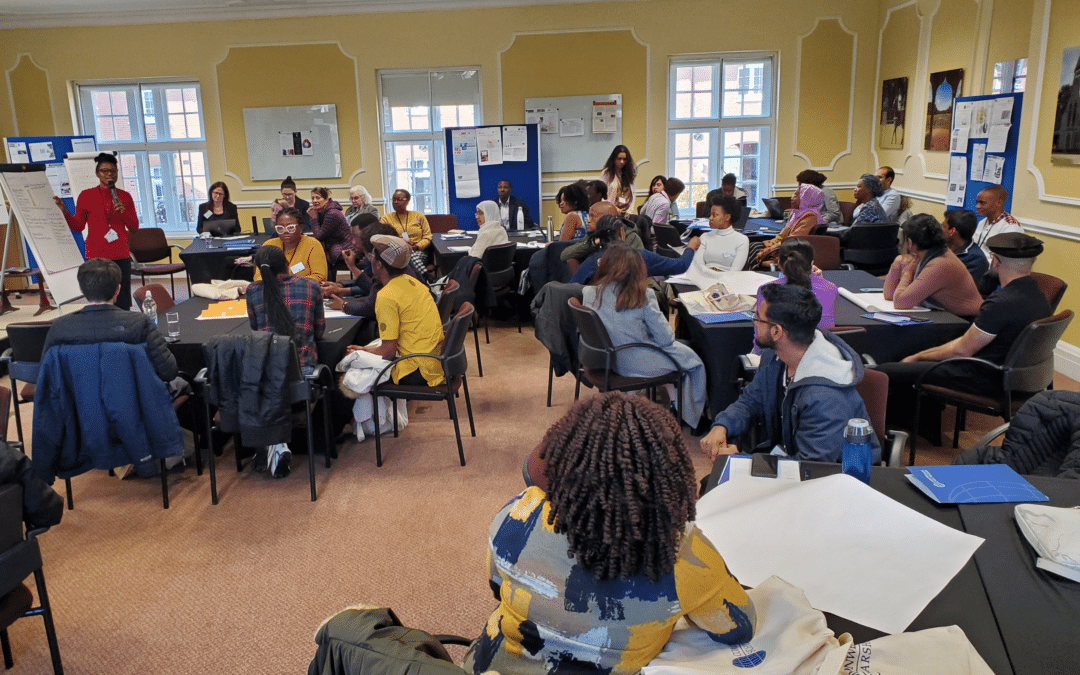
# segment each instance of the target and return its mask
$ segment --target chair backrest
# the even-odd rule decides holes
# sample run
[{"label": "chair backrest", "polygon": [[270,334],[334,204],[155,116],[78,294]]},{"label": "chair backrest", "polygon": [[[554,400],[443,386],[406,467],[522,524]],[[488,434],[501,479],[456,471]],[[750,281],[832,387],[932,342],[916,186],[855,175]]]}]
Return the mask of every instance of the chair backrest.
[{"label": "chair backrest", "polygon": [[[4,553],[20,543],[24,540],[23,527],[23,489],[20,483],[11,483],[0,486],[0,553]],[[12,589],[3,587],[7,585],[3,583],[0,587],[0,597]],[[14,582],[21,583],[22,577]]]},{"label": "chair backrest", "polygon": [[448,380],[463,375],[467,370],[467,358],[464,344],[467,336],[469,327],[472,321],[474,310],[471,303],[465,302],[461,306],[457,313],[450,321],[445,333],[443,350],[444,362],[444,372]]},{"label": "chair backrest", "polygon": [[854,218],[853,213],[857,205],[854,202],[840,201],[838,203],[842,216],[841,223],[850,225]]},{"label": "chair backrest", "polygon": [[696,218],[706,218],[709,216],[710,206],[707,201],[698,201],[695,206],[696,212]]},{"label": "chair backrest", "polygon": [[839,239],[835,237],[824,235],[805,235],[799,238],[804,239],[810,243],[814,250],[814,262],[821,270],[839,270],[841,265],[840,244]]},{"label": "chair backrest", "polygon": [[886,430],[886,416],[889,378],[886,373],[868,368],[864,370],[863,378],[855,388],[866,406],[870,423],[878,439],[882,449],[886,448],[885,434]]},{"label": "chair backrest", "polygon": [[1051,310],[1055,312],[1068,286],[1066,282],[1056,277],[1046,274],[1033,272],[1029,275],[1037,282],[1040,291],[1046,298],[1051,306]]},{"label": "chair backrest", "polygon": [[40,321],[14,324],[9,324],[7,328],[9,343],[12,350],[12,361],[17,362],[31,363],[40,362],[43,352],[45,340],[51,325],[51,321]]},{"label": "chair backrest", "polygon": [[486,249],[482,256],[482,261],[490,288],[501,288],[513,283],[515,277],[513,263],[517,247],[516,241],[492,246]]},{"label": "chair backrest", "polygon": [[457,216],[452,214],[432,214],[426,216],[430,229],[432,233],[445,233],[457,227]]},{"label": "chair backrest", "polygon": [[2,415],[0,415],[0,440],[7,439],[7,435],[9,420],[9,412],[11,409],[11,390],[4,386],[0,386],[0,409],[2,409]]},{"label": "chair backrest", "polygon": [[861,224],[848,230],[846,234],[845,247],[850,250],[855,249],[868,250],[897,249],[897,235],[899,228],[899,224],[895,222],[889,223],[873,223]]},{"label": "chair backrest", "polygon": [[1024,329],[1014,342],[1007,355],[1003,365],[1004,375],[1003,384],[1005,390],[1028,393],[1044,390],[1052,383],[1054,374],[1054,349],[1074,316],[1070,309],[1059,314],[1035,321]]},{"label": "chair backrest", "polygon": [[680,247],[684,245],[676,228],[670,225],[654,223],[652,228],[658,248],[665,246],[669,248]]},{"label": "chair backrest", "polygon": [[782,211],[787,211],[791,209],[791,196],[774,196],[773,198],[777,201],[778,205]]},{"label": "chair backrest", "polygon": [[145,263],[152,262],[171,257],[171,251],[163,230],[159,228],[142,228],[128,234],[129,248],[132,256],[136,262]]},{"label": "chair backrest", "polygon": [[147,293],[149,292],[157,306],[158,313],[165,312],[175,306],[175,302],[163,285],[154,283],[156,284],[148,284],[140,287],[133,292],[138,308],[141,308]]},{"label": "chair backrest", "polygon": [[460,286],[456,280],[449,280],[444,287],[437,303],[441,324],[446,326],[452,314]]},{"label": "chair backrest", "polygon": [[568,301],[579,336],[578,359],[581,365],[590,370],[606,370],[612,372],[617,372],[617,364],[615,348],[605,327],[599,316],[593,309],[586,307],[576,298],[571,297]]},{"label": "chair backrest", "polygon": [[831,333],[840,338],[858,354],[862,354],[867,351],[866,344],[866,338],[867,332],[864,326],[834,326],[826,329]]}]

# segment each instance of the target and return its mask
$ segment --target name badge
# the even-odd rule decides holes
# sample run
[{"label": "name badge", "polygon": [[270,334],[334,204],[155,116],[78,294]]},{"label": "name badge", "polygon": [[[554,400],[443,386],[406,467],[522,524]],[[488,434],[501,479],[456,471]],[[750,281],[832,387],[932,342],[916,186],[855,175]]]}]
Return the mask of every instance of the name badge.
[{"label": "name badge", "polygon": [[104,236],[105,242],[111,243],[117,241],[119,237],[116,231],[110,228]]},{"label": "name badge", "polygon": [[303,262],[298,262],[290,267],[290,271],[294,274],[298,274],[306,268]]},{"label": "name badge", "polygon": [[203,215],[204,219],[208,219],[212,217],[213,215],[213,211],[208,209]]}]

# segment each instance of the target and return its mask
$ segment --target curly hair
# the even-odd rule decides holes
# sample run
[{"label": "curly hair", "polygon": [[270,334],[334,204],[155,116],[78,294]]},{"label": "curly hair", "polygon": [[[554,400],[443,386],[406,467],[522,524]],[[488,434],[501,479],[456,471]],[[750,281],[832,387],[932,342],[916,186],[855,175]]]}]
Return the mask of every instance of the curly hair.
[{"label": "curly hair", "polygon": [[541,443],[540,456],[545,462],[544,473],[550,485],[547,495],[551,505],[548,521],[556,533],[566,534],[570,551],[582,568],[591,572],[597,580],[628,578],[644,572],[653,583],[673,571],[686,523],[695,518],[695,478],[690,456],[675,418],[656,404],[642,397],[610,392],[579,402],[549,430]]}]

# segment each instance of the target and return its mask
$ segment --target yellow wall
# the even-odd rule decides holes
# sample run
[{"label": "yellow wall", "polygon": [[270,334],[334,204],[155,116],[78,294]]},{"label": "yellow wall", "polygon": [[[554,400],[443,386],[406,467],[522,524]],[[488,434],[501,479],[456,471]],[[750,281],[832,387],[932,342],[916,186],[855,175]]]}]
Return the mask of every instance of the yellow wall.
[{"label": "yellow wall", "polygon": [[[1080,258],[1080,168],[1052,165],[1049,150],[1062,48],[1080,45],[1080,4],[1063,0],[878,0],[876,7],[849,0],[762,0],[753,4],[753,24],[770,30],[729,29],[731,15],[746,17],[746,5],[729,0],[643,0],[631,2],[295,18],[287,20],[267,19],[109,27],[110,40],[124,49],[103,59],[71,36],[75,29],[11,29],[0,31],[0,64],[9,76],[0,82],[0,134],[15,133],[14,108],[24,135],[32,118],[37,133],[74,133],[72,94],[74,83],[142,78],[190,78],[201,82],[211,179],[225,178],[244,218],[263,211],[275,192],[275,185],[251,183],[247,175],[241,111],[243,107],[327,102],[338,106],[343,176],[331,185],[340,198],[349,184],[363,183],[379,203],[383,198],[381,150],[378,141],[377,71],[384,68],[475,67],[480,73],[484,124],[521,121],[524,97],[618,92],[624,95],[625,137],[644,177],[666,172],[667,73],[672,56],[766,51],[775,55],[778,98],[774,176],[777,193],[789,194],[798,171],[835,159],[828,182],[844,199],[857,176],[886,162],[898,170],[896,187],[931,213],[942,212],[947,154],[921,150],[929,73],[964,67],[964,95],[987,93],[994,61],[1028,56],[1030,66],[1012,211],[1028,229],[1047,240],[1048,251],[1038,266],[1080,288],[1080,280],[1067,261]],[[908,135],[903,150],[881,150],[873,146],[882,79],[908,76]],[[544,176],[545,214],[555,213],[550,198],[568,175]],[[823,36],[832,36],[840,46],[822,51]],[[1066,336],[1080,345],[1080,322]]]}]

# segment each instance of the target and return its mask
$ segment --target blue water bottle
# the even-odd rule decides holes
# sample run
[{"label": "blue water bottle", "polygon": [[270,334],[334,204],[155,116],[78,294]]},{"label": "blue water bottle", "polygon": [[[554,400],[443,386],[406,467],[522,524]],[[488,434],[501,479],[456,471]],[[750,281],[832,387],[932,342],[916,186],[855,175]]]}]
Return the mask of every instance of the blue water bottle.
[{"label": "blue water bottle", "polygon": [[851,418],[847,424],[844,434],[844,441],[842,453],[842,472],[869,484],[872,459],[872,451],[870,441],[870,436],[873,432],[868,420],[857,418]]}]

